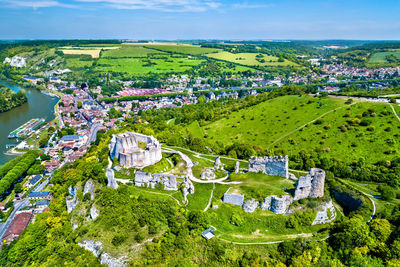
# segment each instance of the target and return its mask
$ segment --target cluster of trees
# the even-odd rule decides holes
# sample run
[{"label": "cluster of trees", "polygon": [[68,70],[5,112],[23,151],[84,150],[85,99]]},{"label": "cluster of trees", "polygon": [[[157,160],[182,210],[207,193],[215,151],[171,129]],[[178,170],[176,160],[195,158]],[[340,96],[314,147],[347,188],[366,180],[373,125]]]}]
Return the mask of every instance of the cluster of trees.
[{"label": "cluster of trees", "polygon": [[9,89],[1,85],[0,86],[0,113],[3,112],[7,111],[15,107],[22,105],[22,104],[27,102],[27,97],[25,92],[21,90],[16,93],[13,92]]},{"label": "cluster of trees", "polygon": [[18,180],[21,176],[25,174],[30,167],[35,161],[39,154],[37,151],[30,151],[17,158],[18,160],[13,163],[16,163],[4,176],[0,181],[0,195],[3,195],[7,193],[10,189]]}]

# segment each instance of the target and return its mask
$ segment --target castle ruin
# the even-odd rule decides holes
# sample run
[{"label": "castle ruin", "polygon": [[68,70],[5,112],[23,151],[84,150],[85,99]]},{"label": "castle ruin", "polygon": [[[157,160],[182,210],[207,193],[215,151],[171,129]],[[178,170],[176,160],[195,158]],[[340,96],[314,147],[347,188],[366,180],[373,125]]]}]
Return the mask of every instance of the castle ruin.
[{"label": "castle ruin", "polygon": [[293,198],[289,195],[285,195],[280,198],[276,196],[270,196],[265,198],[263,203],[260,204],[260,208],[265,210],[269,210],[277,214],[284,214],[287,212],[289,205],[293,202]]},{"label": "castle ruin", "polygon": [[249,172],[261,172],[268,175],[279,176],[287,178],[289,177],[288,169],[288,157],[287,155],[285,156],[278,156],[256,157],[251,157],[249,160]]},{"label": "castle ruin", "polygon": [[324,195],[325,172],[324,170],[316,168],[312,168],[308,174],[299,178],[297,182],[295,191],[294,196],[294,200],[297,200],[305,198],[316,198],[323,197]]},{"label": "castle ruin", "polygon": [[162,159],[161,145],[158,140],[153,137],[131,132],[125,132],[127,133],[122,133],[112,136],[110,147],[110,156],[113,161],[116,157],[122,166],[126,168],[143,168],[154,164],[158,162]]}]

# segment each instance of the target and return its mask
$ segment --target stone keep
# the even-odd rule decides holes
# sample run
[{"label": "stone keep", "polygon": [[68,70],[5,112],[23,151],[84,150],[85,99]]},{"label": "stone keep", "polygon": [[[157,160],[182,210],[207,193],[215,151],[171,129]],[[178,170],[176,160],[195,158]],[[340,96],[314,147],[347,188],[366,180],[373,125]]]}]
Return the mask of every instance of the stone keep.
[{"label": "stone keep", "polygon": [[288,157],[287,155],[285,156],[272,156],[260,158],[258,157],[251,157],[249,160],[249,172],[261,172],[268,175],[279,176],[287,178],[289,177],[288,168]]},{"label": "stone keep", "polygon": [[[111,159],[117,158],[122,166],[126,168],[143,168],[154,164],[158,162],[162,159],[161,145],[158,140],[153,137],[131,132],[127,132],[116,135],[113,135],[110,145],[110,155]],[[145,145],[145,147],[141,147],[141,145]]]},{"label": "stone keep", "polygon": [[305,198],[314,198],[323,197],[324,195],[325,172],[324,170],[316,168],[312,168],[308,174],[299,178],[297,182],[295,191],[294,196],[294,200],[297,200]]}]

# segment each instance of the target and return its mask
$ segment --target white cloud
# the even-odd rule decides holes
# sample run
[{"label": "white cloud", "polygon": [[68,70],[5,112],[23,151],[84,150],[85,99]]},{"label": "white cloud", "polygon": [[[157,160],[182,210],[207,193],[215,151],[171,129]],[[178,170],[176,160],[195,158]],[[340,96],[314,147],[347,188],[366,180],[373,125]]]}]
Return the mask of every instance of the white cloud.
[{"label": "white cloud", "polygon": [[75,7],[74,5],[61,3],[57,1],[53,0],[39,0],[35,1],[15,0],[5,0],[6,4],[6,6],[16,8],[31,8],[36,9],[40,8],[55,7],[73,8]]},{"label": "white cloud", "polygon": [[271,4],[265,3],[253,4],[249,3],[246,1],[247,2],[237,3],[232,5],[233,8],[244,9],[255,9],[264,8],[268,8],[274,6]]},{"label": "white cloud", "polygon": [[127,9],[134,10],[138,9],[149,10],[156,10],[166,12],[198,12],[205,11],[211,9],[216,9],[222,5],[217,1],[209,0],[77,0],[75,1],[90,3],[97,3],[102,4],[108,7],[119,9]]}]

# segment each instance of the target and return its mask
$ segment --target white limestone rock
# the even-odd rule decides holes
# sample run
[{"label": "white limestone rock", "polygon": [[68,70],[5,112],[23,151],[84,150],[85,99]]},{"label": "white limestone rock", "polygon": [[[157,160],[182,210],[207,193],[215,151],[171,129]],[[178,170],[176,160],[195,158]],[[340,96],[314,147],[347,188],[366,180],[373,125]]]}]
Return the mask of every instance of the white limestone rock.
[{"label": "white limestone rock", "polygon": [[108,183],[107,186],[111,188],[116,189],[118,188],[118,185],[114,177],[114,171],[112,169],[108,168],[106,172],[106,175],[108,179]]},{"label": "white limestone rock", "polygon": [[89,180],[90,181],[87,181],[84,187],[84,189],[83,194],[85,195],[90,192],[91,200],[94,200],[94,186],[93,182]]},{"label": "white limestone rock", "polygon": [[[324,224],[329,223],[335,220],[336,218],[336,211],[333,205],[332,201],[327,202],[329,203],[325,203],[321,205],[320,209],[317,213],[316,217],[313,222],[312,225],[320,224]],[[329,209],[330,216],[328,216],[328,211]]]},{"label": "white limestone rock", "polygon": [[98,241],[89,240],[85,240],[83,241],[78,243],[78,245],[93,253],[95,257],[99,259],[101,264],[104,264],[110,267],[123,267],[128,266],[127,260],[129,260],[125,257],[121,257],[117,258],[113,257],[103,250],[103,246],[102,242]]},{"label": "white limestone rock", "polygon": [[93,204],[90,210],[90,216],[92,220],[96,220],[96,219],[99,215],[99,211]]}]

